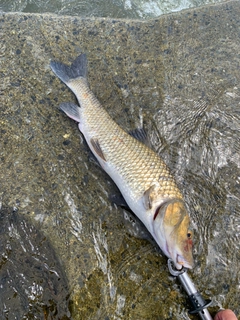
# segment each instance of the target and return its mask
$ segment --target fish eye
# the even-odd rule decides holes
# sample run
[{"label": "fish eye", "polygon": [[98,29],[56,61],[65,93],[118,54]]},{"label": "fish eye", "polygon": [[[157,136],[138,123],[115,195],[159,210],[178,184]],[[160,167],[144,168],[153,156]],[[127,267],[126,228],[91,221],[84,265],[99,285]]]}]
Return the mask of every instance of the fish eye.
[{"label": "fish eye", "polygon": [[191,239],[192,238],[192,234],[189,230],[187,234],[188,239]]}]

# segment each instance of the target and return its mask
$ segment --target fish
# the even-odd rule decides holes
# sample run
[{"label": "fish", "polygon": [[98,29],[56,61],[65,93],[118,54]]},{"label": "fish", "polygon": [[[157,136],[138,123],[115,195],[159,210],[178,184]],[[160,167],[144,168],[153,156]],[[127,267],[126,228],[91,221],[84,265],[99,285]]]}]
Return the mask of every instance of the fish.
[{"label": "fish", "polygon": [[156,152],[136,137],[140,134],[130,134],[122,129],[109,115],[90,89],[87,79],[87,57],[85,53],[81,53],[70,66],[57,61],[51,61],[50,66],[55,75],[73,91],[80,105],[70,102],[61,103],[59,108],[69,117],[77,122],[79,130],[83,135],[90,149],[98,161],[100,165],[116,184],[130,209],[142,222],[146,227],[164,254],[172,260],[177,269],[193,268],[192,241],[192,232],[190,228],[190,218],[185,206],[183,196],[166,164]]}]

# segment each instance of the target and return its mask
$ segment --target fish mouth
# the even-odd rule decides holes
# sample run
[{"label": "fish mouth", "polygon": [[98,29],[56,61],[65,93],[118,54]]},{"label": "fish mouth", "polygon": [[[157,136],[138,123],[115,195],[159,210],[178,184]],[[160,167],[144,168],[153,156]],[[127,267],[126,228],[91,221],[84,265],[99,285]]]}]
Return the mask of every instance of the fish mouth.
[{"label": "fish mouth", "polygon": [[192,269],[193,267],[193,265],[187,261],[186,260],[182,255],[178,254],[177,253],[176,259],[176,263],[175,261],[176,268],[180,270],[181,269],[184,267],[185,268]]},{"label": "fish mouth", "polygon": [[175,251],[174,254],[171,254],[169,248],[168,244],[166,241],[164,251],[166,255],[172,259],[174,263],[176,268],[179,270],[181,270],[183,268],[192,269],[193,267],[193,263],[189,262],[180,254]]}]

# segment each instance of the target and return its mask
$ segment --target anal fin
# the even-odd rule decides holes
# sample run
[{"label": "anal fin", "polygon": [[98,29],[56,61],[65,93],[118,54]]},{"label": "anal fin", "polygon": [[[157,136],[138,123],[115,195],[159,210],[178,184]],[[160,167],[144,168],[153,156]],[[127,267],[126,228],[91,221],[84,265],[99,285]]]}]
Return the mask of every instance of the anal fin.
[{"label": "anal fin", "polygon": [[61,103],[59,107],[60,110],[64,112],[67,116],[79,123],[80,121],[80,107],[77,105],[71,102],[67,102],[65,103]]},{"label": "anal fin", "polygon": [[91,144],[94,150],[99,157],[106,162],[107,161],[105,156],[103,152],[99,143],[99,140],[95,138],[91,138],[90,141]]}]

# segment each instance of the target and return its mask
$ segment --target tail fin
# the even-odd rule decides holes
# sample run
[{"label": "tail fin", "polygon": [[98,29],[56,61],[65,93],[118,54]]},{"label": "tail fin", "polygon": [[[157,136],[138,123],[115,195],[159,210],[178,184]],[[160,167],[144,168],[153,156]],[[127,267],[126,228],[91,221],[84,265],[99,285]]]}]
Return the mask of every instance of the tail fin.
[{"label": "tail fin", "polygon": [[72,66],[68,66],[64,64],[59,62],[53,61],[49,64],[53,72],[66,84],[71,80],[79,77],[83,77],[86,78],[87,72],[87,59],[86,54],[81,54],[75,59],[71,65]]}]

